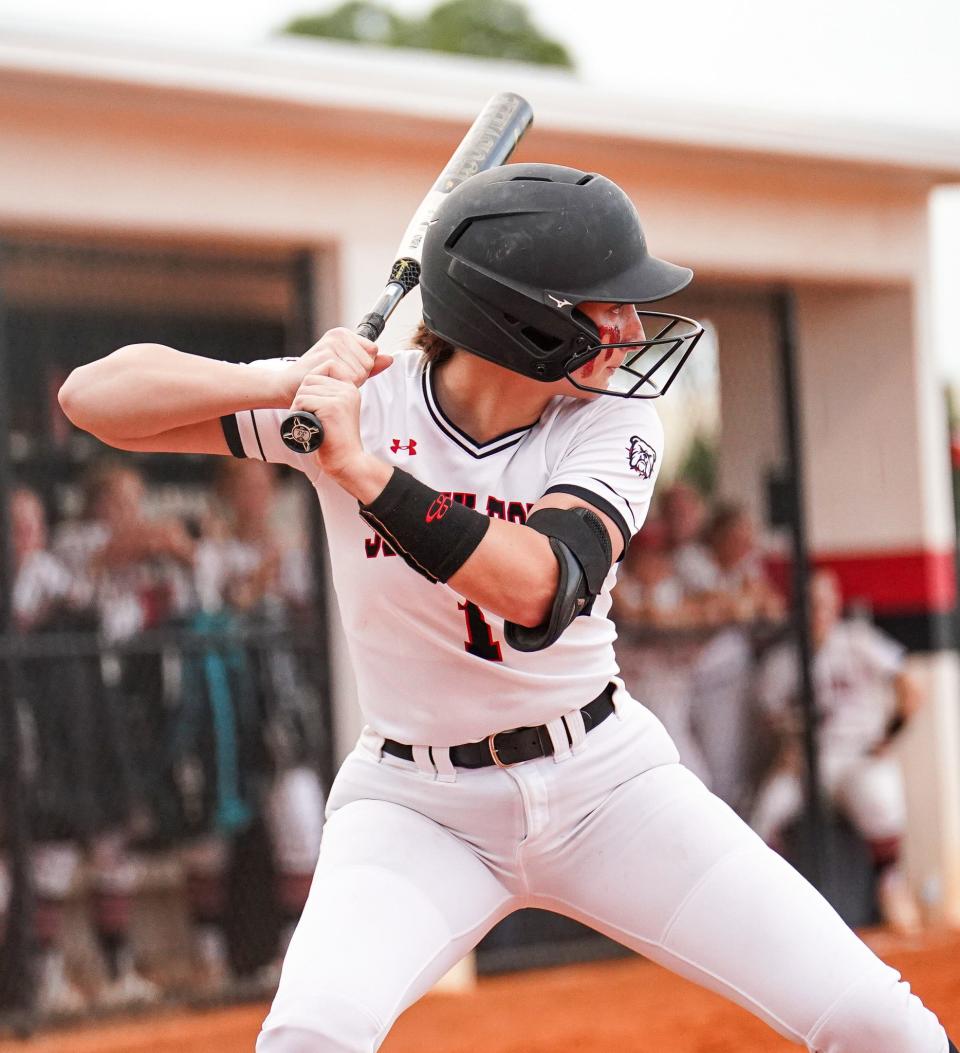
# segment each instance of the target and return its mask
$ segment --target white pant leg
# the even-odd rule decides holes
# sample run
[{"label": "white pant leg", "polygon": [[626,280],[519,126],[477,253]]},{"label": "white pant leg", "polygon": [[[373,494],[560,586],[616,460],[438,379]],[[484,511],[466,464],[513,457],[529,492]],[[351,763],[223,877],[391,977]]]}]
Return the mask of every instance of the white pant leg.
[{"label": "white pant leg", "polygon": [[887,754],[879,757],[863,756],[848,766],[836,780],[833,797],[862,836],[869,840],[878,840],[901,837],[905,834],[907,818],[906,800],[901,769],[896,758]]},{"label": "white pant leg", "polygon": [[739,1003],[786,1037],[818,1053],[947,1053],[947,1039],[941,1026],[904,983],[861,942],[817,892],[681,765],[664,765],[637,776],[617,788],[563,846],[538,862],[534,887],[545,894],[542,904],[577,918],[682,975]]},{"label": "white pant leg", "polygon": [[719,631],[703,648],[694,670],[694,694],[691,709],[692,736],[701,744],[702,753],[711,777],[706,781],[712,791],[735,808],[743,809],[749,796],[754,736],[751,727],[753,661],[749,638],[739,627]]},{"label": "white pant leg", "polygon": [[710,769],[701,746],[693,731],[691,713],[695,693],[694,654],[688,645],[671,646],[667,643],[656,646],[623,646],[618,653],[622,676],[632,696],[640,701],[659,719],[670,736],[679,753],[681,762],[710,787]]},{"label": "white pant leg", "polygon": [[771,843],[783,830],[786,826],[802,812],[804,804],[804,788],[799,775],[793,771],[782,769],[773,772],[760,787],[749,816],[749,824],[765,843]]},{"label": "white pant leg", "polygon": [[327,822],[311,892],[285,958],[279,988],[257,1044],[257,1053],[371,1053],[378,1048],[393,1020],[456,964],[496,922],[510,911],[511,896],[464,842],[435,822],[409,808],[379,800],[356,800],[335,811]]},{"label": "white pant leg", "polygon": [[284,874],[310,874],[314,869],[319,855],[324,819],[325,798],[319,778],[313,769],[302,766],[286,770],[277,775],[267,795],[265,812],[278,868]]}]

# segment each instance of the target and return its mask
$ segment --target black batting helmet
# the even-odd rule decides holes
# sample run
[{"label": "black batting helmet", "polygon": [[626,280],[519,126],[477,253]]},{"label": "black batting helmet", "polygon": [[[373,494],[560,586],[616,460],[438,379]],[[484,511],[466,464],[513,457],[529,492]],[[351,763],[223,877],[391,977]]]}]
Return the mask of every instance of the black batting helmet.
[{"label": "black batting helmet", "polygon": [[[665,392],[703,331],[699,323],[671,314],[639,312],[644,320],[655,319],[657,334],[646,340],[603,345],[594,322],[576,308],[586,302],[648,304],[680,291],[691,281],[693,271],[650,256],[635,207],[618,185],[600,175],[550,164],[513,164],[474,175],[443,198],[424,239],[420,284],[426,328],[450,343],[528,377],[547,382],[567,377],[580,389],[624,396],[654,397]],[[573,379],[572,373],[598,354],[602,346],[630,348],[611,386],[595,389]]]}]

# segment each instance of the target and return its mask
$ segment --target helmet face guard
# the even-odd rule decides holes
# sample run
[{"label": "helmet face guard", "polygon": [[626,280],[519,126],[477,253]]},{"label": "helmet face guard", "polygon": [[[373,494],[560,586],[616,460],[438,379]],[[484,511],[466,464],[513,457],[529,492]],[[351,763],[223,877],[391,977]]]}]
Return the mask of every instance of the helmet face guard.
[{"label": "helmet face guard", "polygon": [[[564,369],[564,376],[574,387],[585,392],[625,398],[657,398],[666,393],[704,332],[704,327],[697,321],[675,314],[641,310],[637,314],[641,322],[655,334],[642,340],[593,344],[569,360]],[[576,377],[576,373],[592,361],[598,361],[603,352],[626,349],[623,360],[605,382],[589,383],[594,378]]]}]

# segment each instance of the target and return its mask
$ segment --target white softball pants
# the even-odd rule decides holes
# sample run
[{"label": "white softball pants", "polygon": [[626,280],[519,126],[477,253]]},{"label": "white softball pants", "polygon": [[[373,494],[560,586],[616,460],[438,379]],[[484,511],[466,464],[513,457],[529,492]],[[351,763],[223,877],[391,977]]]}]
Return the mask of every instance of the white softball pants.
[{"label": "white softball pants", "polygon": [[454,771],[444,750],[419,751],[417,764],[380,755],[380,738],[367,731],[333,785],[319,863],[310,897],[285,959],[279,989],[257,1044],[257,1053],[371,1053],[379,1047],[394,1020],[460,960],[498,920],[522,906],[545,907],[577,919],[751,1011],[781,1034],[815,1053],[948,1053],[945,1031],[893,969],[885,965],[852,933],[818,893],[676,760],[676,751],[658,721],[621,692],[617,713],[588,735],[576,750],[510,767]]}]

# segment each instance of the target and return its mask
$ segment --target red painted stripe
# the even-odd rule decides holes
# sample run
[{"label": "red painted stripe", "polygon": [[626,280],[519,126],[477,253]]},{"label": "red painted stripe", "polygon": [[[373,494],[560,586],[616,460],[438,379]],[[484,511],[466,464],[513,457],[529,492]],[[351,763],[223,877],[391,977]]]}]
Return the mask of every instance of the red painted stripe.
[{"label": "red painted stripe", "polygon": [[[957,601],[956,555],[952,551],[890,551],[870,553],[816,553],[812,555],[813,565],[834,570],[840,579],[844,601],[866,601],[876,613],[916,613],[952,611]],[[768,569],[772,579],[785,593],[789,593],[790,559],[773,558],[768,561]]]}]

